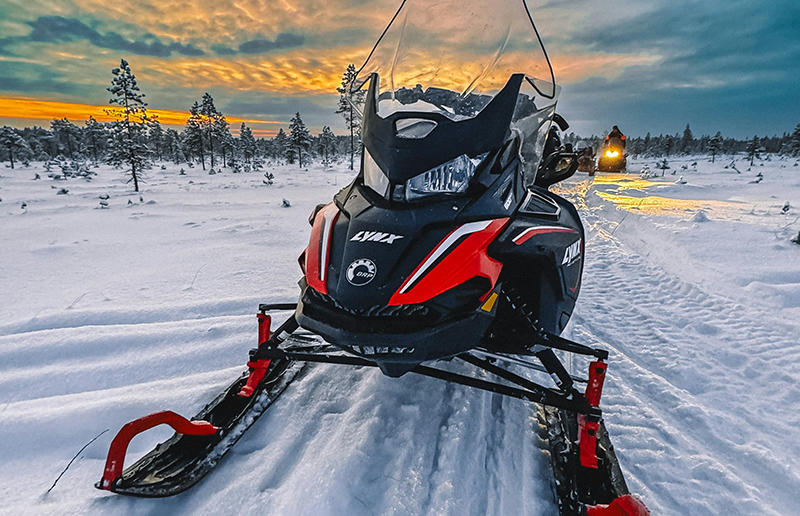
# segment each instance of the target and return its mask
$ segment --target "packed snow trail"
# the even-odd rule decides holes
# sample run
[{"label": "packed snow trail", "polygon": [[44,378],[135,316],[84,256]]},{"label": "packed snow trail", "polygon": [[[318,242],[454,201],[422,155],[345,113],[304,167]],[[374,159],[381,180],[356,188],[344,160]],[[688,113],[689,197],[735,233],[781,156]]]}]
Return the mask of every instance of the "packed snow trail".
[{"label": "packed snow trail", "polygon": [[[631,490],[641,494],[654,514],[728,515],[796,513],[800,502],[800,444],[798,437],[800,390],[797,385],[800,362],[800,323],[758,302],[740,303],[667,271],[661,262],[670,261],[673,269],[694,277],[693,262],[678,252],[662,254],[653,241],[661,238],[668,241],[675,227],[658,227],[650,217],[614,211],[591,190],[576,189],[587,231],[587,258],[581,297],[573,320],[572,337],[585,344],[612,349],[603,402],[607,425]],[[705,244],[719,247],[721,261],[731,245],[713,239]],[[690,223],[684,230],[695,230]]]}]

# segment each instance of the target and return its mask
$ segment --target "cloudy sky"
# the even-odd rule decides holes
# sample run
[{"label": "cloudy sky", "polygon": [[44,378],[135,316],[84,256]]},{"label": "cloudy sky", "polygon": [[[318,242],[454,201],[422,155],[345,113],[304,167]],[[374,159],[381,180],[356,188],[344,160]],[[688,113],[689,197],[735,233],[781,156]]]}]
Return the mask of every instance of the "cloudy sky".
[{"label": "cloudy sky", "polygon": [[[111,69],[127,58],[149,102],[164,122],[180,123],[192,102],[208,91],[233,123],[246,120],[263,136],[278,130],[297,110],[316,131],[324,124],[342,132],[344,123],[333,113],[337,101],[335,90],[348,63],[361,64],[401,0],[0,0],[0,124],[48,126],[50,118],[66,116],[75,121],[85,120],[90,112],[101,118],[107,100]],[[680,132],[688,122],[696,134],[720,132],[736,137],[787,132],[800,123],[800,0],[624,0],[612,2],[593,0],[541,0],[529,2],[562,89],[559,110],[580,134],[601,133],[615,123],[630,134]]]}]

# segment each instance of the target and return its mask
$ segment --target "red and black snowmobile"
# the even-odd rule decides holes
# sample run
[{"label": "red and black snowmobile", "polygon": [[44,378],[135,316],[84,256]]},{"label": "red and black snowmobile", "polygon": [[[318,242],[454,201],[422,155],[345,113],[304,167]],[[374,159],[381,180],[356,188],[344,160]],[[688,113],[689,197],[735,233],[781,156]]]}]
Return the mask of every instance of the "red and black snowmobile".
[{"label": "red and black snowmobile", "polygon": [[[352,96],[364,96],[362,169],[352,183],[311,214],[311,240],[299,260],[303,273],[299,303],[260,306],[258,348],[251,350],[247,371],[190,421],[170,412],[157,413],[125,425],[114,440],[99,488],[133,496],[160,497],[180,493],[199,481],[309,362],[375,367],[392,378],[414,373],[541,404],[556,480],[554,488],[562,515],[646,514],[646,508],[629,494],[603,422],[600,401],[609,353],[559,337],[574,310],[581,283],[585,241],[583,225],[574,206],[547,188],[575,173],[578,156],[560,142],[558,129],[566,130],[566,121],[554,112],[558,93],[550,65],[524,0],[426,3],[408,0],[401,6],[351,85]],[[124,453],[132,436],[162,422],[174,426],[176,435],[123,471]],[[586,375],[572,376],[555,353],[588,356]],[[454,359],[495,376],[495,382],[448,367]],[[268,311],[293,310],[293,314],[273,332]],[[525,371],[542,371],[555,381],[551,388],[535,382]],[[419,37],[423,31],[444,31],[455,38]],[[417,46],[432,40],[445,47],[433,50]]]}]

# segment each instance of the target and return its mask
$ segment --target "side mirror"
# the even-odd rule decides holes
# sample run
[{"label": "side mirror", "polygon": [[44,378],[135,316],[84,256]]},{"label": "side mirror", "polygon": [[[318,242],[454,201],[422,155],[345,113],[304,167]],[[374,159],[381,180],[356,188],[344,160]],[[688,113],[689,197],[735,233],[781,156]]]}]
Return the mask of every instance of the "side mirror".
[{"label": "side mirror", "polygon": [[[567,148],[565,151],[555,152],[549,155],[542,163],[538,171],[534,184],[540,187],[547,188],[556,183],[564,180],[574,175],[578,167],[578,158],[577,154],[573,152],[566,152]],[[571,151],[571,144],[569,150]]]}]

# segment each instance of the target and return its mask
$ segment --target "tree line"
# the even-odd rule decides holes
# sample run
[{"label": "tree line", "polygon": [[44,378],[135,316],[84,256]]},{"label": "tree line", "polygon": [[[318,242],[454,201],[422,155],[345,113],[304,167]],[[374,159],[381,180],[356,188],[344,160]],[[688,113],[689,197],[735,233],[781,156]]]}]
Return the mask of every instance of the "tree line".
[{"label": "tree line", "polygon": [[122,58],[119,67],[111,70],[112,80],[109,88],[111,108],[106,111],[114,120],[100,123],[91,115],[81,126],[65,118],[51,120],[49,128],[35,126],[19,129],[8,126],[0,127],[0,161],[9,161],[11,169],[20,163],[27,165],[32,161],[71,163],[61,169],[88,170],[88,165],[104,163],[125,168],[134,189],[138,191],[143,172],[157,162],[171,161],[176,164],[189,163],[212,171],[224,167],[238,173],[261,169],[267,160],[292,164],[304,167],[317,160],[325,167],[349,157],[351,170],[360,148],[360,125],[352,104],[345,101],[347,85],[355,76],[355,66],[350,65],[342,78],[342,87],[337,89],[343,99],[335,112],[342,115],[349,134],[336,136],[329,126],[324,126],[318,135],[312,135],[298,111],[292,118],[286,132],[282,127],[272,138],[256,138],[251,128],[242,121],[237,137],[233,135],[226,117],[215,105],[213,97],[207,92],[189,108],[189,117],[182,131],[163,127],[157,117],[148,113],[147,103],[128,62]]},{"label": "tree line", "polygon": [[[629,155],[635,159],[641,157],[667,157],[681,155],[710,155],[713,162],[718,155],[729,155],[744,153],[752,159],[762,153],[800,157],[800,124],[790,133],[785,132],[782,136],[761,136],[755,135],[751,138],[743,139],[724,137],[720,131],[713,135],[703,135],[696,138],[688,124],[682,133],[653,136],[648,132],[645,136],[628,136],[626,150]],[[564,139],[564,143],[570,143],[576,148],[592,147],[595,151],[602,146],[606,136],[583,137],[570,132]]]}]

